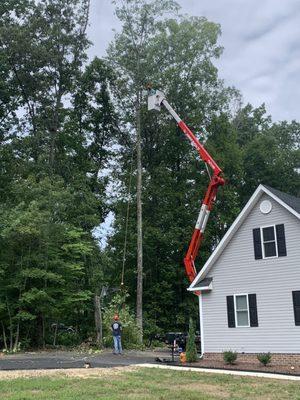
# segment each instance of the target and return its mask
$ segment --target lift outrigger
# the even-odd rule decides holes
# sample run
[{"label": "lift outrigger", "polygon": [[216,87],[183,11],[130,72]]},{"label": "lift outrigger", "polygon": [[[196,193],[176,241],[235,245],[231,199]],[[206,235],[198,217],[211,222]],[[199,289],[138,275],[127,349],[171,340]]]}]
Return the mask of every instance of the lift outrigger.
[{"label": "lift outrigger", "polygon": [[185,124],[167,101],[163,92],[149,88],[148,91],[148,110],[153,110],[160,111],[162,104],[176,121],[179,127],[196,148],[201,158],[213,171],[199,214],[187,252],[184,259],[185,270],[190,282],[193,282],[197,274],[195,266],[195,260],[199,252],[199,249],[202,242],[204,233],[209,216],[214,204],[219,186],[223,186],[225,182],[224,178],[221,176],[222,172],[221,168],[217,164],[211,156],[186,124]]}]

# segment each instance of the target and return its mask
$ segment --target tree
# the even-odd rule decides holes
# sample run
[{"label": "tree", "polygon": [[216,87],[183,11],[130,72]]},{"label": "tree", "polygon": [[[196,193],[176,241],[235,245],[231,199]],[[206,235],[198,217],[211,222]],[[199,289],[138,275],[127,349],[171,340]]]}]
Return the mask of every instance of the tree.
[{"label": "tree", "polygon": [[[197,304],[185,290],[187,283],[182,262],[200,206],[201,195],[204,194],[209,180],[205,168],[190,144],[167,113],[149,114],[143,102],[141,110],[143,133],[142,141],[143,161],[143,221],[144,233],[143,238],[144,260],[143,264],[144,274],[143,290],[144,312],[147,330],[153,330],[158,328],[173,329],[176,322],[170,319],[170,308],[177,317],[178,329],[185,329],[188,322],[187,308],[192,313],[196,310]],[[225,87],[217,75],[217,71],[212,60],[220,55],[221,49],[216,42],[220,33],[219,26],[201,18],[181,17],[177,19],[160,20],[153,35],[150,39],[144,56],[147,61],[143,70],[145,78],[156,83],[156,87],[166,90],[168,100],[196,133],[203,126],[203,135],[199,138],[203,142],[209,144],[213,157],[225,145],[230,152],[230,140],[236,141],[236,133],[230,124],[232,105],[236,96],[236,90]],[[126,186],[130,169],[131,141],[125,138],[122,144],[120,168],[115,170],[115,175],[122,183],[114,208],[116,217],[115,232],[110,243],[119,271],[121,261],[119,255],[123,246],[127,193]],[[131,209],[136,203],[135,186],[129,199],[131,208],[129,223],[128,246],[126,265],[126,281],[133,294],[135,290],[134,274],[135,256],[135,221],[136,215]],[[217,240],[232,220],[238,199],[235,199],[234,208],[219,222],[215,224],[217,231],[208,231],[204,256],[200,261],[201,265]],[[235,143],[228,158],[223,158],[229,166],[232,155],[237,168],[234,173],[240,175],[240,156]],[[219,133],[222,123],[227,131],[223,134]],[[218,114],[223,112],[226,116],[218,119]],[[125,100],[125,112],[130,113]],[[228,203],[230,195],[228,190]]]},{"label": "tree", "polygon": [[[241,147],[243,163],[243,178],[241,186],[238,190],[241,200],[241,204],[245,204],[253,192],[260,183],[269,185],[283,191],[297,196],[299,193],[299,167],[300,163],[299,146],[299,123],[292,121],[290,124],[285,121],[277,123],[272,123],[270,116],[266,116],[266,111],[264,105],[255,109],[249,105],[240,110],[233,122],[237,133],[237,140]],[[277,179],[280,175],[281,179]]]},{"label": "tree", "polygon": [[113,154],[112,147],[116,141],[117,131],[117,118],[111,98],[112,72],[105,61],[95,59],[83,69],[87,59],[86,50],[89,43],[85,34],[89,5],[89,0],[72,0],[65,2],[58,0],[43,0],[39,2],[28,0],[15,0],[1,2],[0,43],[0,57],[1,61],[0,78],[1,123],[0,134],[0,211],[2,218],[0,229],[0,271],[2,279],[0,286],[0,314],[6,346],[13,350],[19,342],[28,343],[32,335],[32,344],[44,345],[52,333],[50,327],[52,323],[61,320],[77,327],[79,336],[84,337],[94,330],[94,299],[104,281],[103,272],[107,261],[92,235],[93,230],[103,221],[109,210],[106,197],[108,181],[106,171]]},{"label": "tree", "polygon": [[195,341],[195,329],[194,324],[192,318],[190,318],[189,327],[188,337],[186,347],[186,358],[187,362],[196,362],[197,360],[197,351]]},{"label": "tree", "polygon": [[17,2],[21,8],[19,16],[9,13],[1,27],[1,40],[2,54],[6,59],[13,77],[12,83],[21,95],[18,104],[23,111],[23,116],[20,121],[23,125],[23,134],[28,133],[30,145],[28,149],[38,170],[43,165],[47,164],[50,172],[61,173],[63,169],[61,162],[61,154],[66,139],[63,133],[63,127],[67,117],[64,107],[67,97],[75,88],[83,61],[86,60],[86,50],[88,43],[85,33],[88,14],[88,2],[84,0],[74,0],[63,3],[59,0],[44,0],[38,3],[22,1]]},{"label": "tree", "polygon": [[21,185],[15,185],[15,192],[16,198],[15,205],[2,211],[2,228],[1,233],[2,249],[0,259],[0,263],[3,274],[3,280],[1,286],[1,303],[6,305],[6,312],[7,326],[14,341],[10,340],[10,348],[16,348],[22,333],[23,338],[31,335],[35,344],[45,345],[46,321],[58,319],[78,307],[82,308],[91,296],[90,291],[85,287],[83,279],[84,275],[84,259],[92,253],[93,243],[91,239],[82,229],[71,224],[68,219],[74,197],[69,190],[64,189],[61,181],[53,184],[46,178],[37,184],[32,180],[23,181]]},{"label": "tree", "polygon": [[[108,54],[111,63],[114,68],[119,74],[119,99],[122,103],[122,105],[126,104],[123,111],[125,121],[129,122],[135,128],[136,136],[137,186],[136,184],[137,202],[137,283],[136,316],[141,335],[140,338],[141,343],[143,339],[143,271],[142,216],[142,159],[141,138],[142,130],[141,113],[142,93],[147,80],[148,64],[147,48],[150,39],[155,33],[156,26],[158,25],[158,19],[167,12],[178,9],[177,4],[173,1],[169,0],[167,1],[127,0],[121,3],[116,0],[116,14],[123,25],[121,34],[117,34],[114,41],[109,47]],[[130,106],[134,112],[130,111]]]}]

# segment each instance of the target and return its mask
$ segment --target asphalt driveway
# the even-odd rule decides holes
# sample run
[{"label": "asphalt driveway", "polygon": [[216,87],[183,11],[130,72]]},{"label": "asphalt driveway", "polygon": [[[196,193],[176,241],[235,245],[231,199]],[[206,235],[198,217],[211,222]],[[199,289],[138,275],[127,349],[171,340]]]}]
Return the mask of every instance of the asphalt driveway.
[{"label": "asphalt driveway", "polygon": [[161,351],[157,352],[151,351],[125,351],[123,355],[116,355],[112,354],[112,351],[104,350],[103,352],[95,354],[81,353],[69,351],[33,352],[11,355],[2,355],[0,358],[0,370],[18,370],[41,369],[57,369],[80,368],[84,368],[85,364],[89,363],[91,367],[106,368],[120,366],[126,366],[135,364],[154,363],[156,357],[171,357],[168,352]]}]

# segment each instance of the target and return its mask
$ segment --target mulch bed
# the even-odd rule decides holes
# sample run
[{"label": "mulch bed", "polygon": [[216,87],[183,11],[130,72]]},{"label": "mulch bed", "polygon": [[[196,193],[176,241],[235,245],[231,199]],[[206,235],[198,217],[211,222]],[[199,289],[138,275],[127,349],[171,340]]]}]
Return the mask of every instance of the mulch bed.
[{"label": "mulch bed", "polygon": [[257,372],[272,373],[276,373],[288,375],[293,375],[300,376],[300,365],[272,365],[272,363],[266,366],[256,363],[237,362],[233,365],[229,365],[224,363],[224,362],[212,360],[205,360],[200,360],[195,363],[184,363],[184,364],[177,362],[177,361],[171,364],[168,362],[165,364],[186,367],[206,368],[213,369],[221,369],[242,371]]}]

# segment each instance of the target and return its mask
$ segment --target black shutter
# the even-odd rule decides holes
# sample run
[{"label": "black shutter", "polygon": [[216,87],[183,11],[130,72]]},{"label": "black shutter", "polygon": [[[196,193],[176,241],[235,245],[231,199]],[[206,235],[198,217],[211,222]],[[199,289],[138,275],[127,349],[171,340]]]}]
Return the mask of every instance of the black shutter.
[{"label": "black shutter", "polygon": [[292,292],[293,296],[293,303],[294,309],[295,325],[300,326],[300,291],[294,291]]},{"label": "black shutter", "polygon": [[249,310],[250,320],[250,326],[253,327],[258,327],[258,320],[257,307],[256,294],[249,294],[248,297]]},{"label": "black shutter", "polygon": [[262,254],[261,237],[260,228],[256,228],[254,229],[253,230],[253,239],[254,249],[255,259],[262,259]]},{"label": "black shutter", "polygon": [[228,296],[226,297],[227,301],[227,309],[228,323],[228,327],[230,328],[234,328],[235,326],[235,318],[234,301],[234,297],[232,296]]},{"label": "black shutter", "polygon": [[279,224],[281,225],[276,225],[277,246],[278,252],[278,257],[285,256],[287,255],[286,247],[285,234],[284,224]]}]

